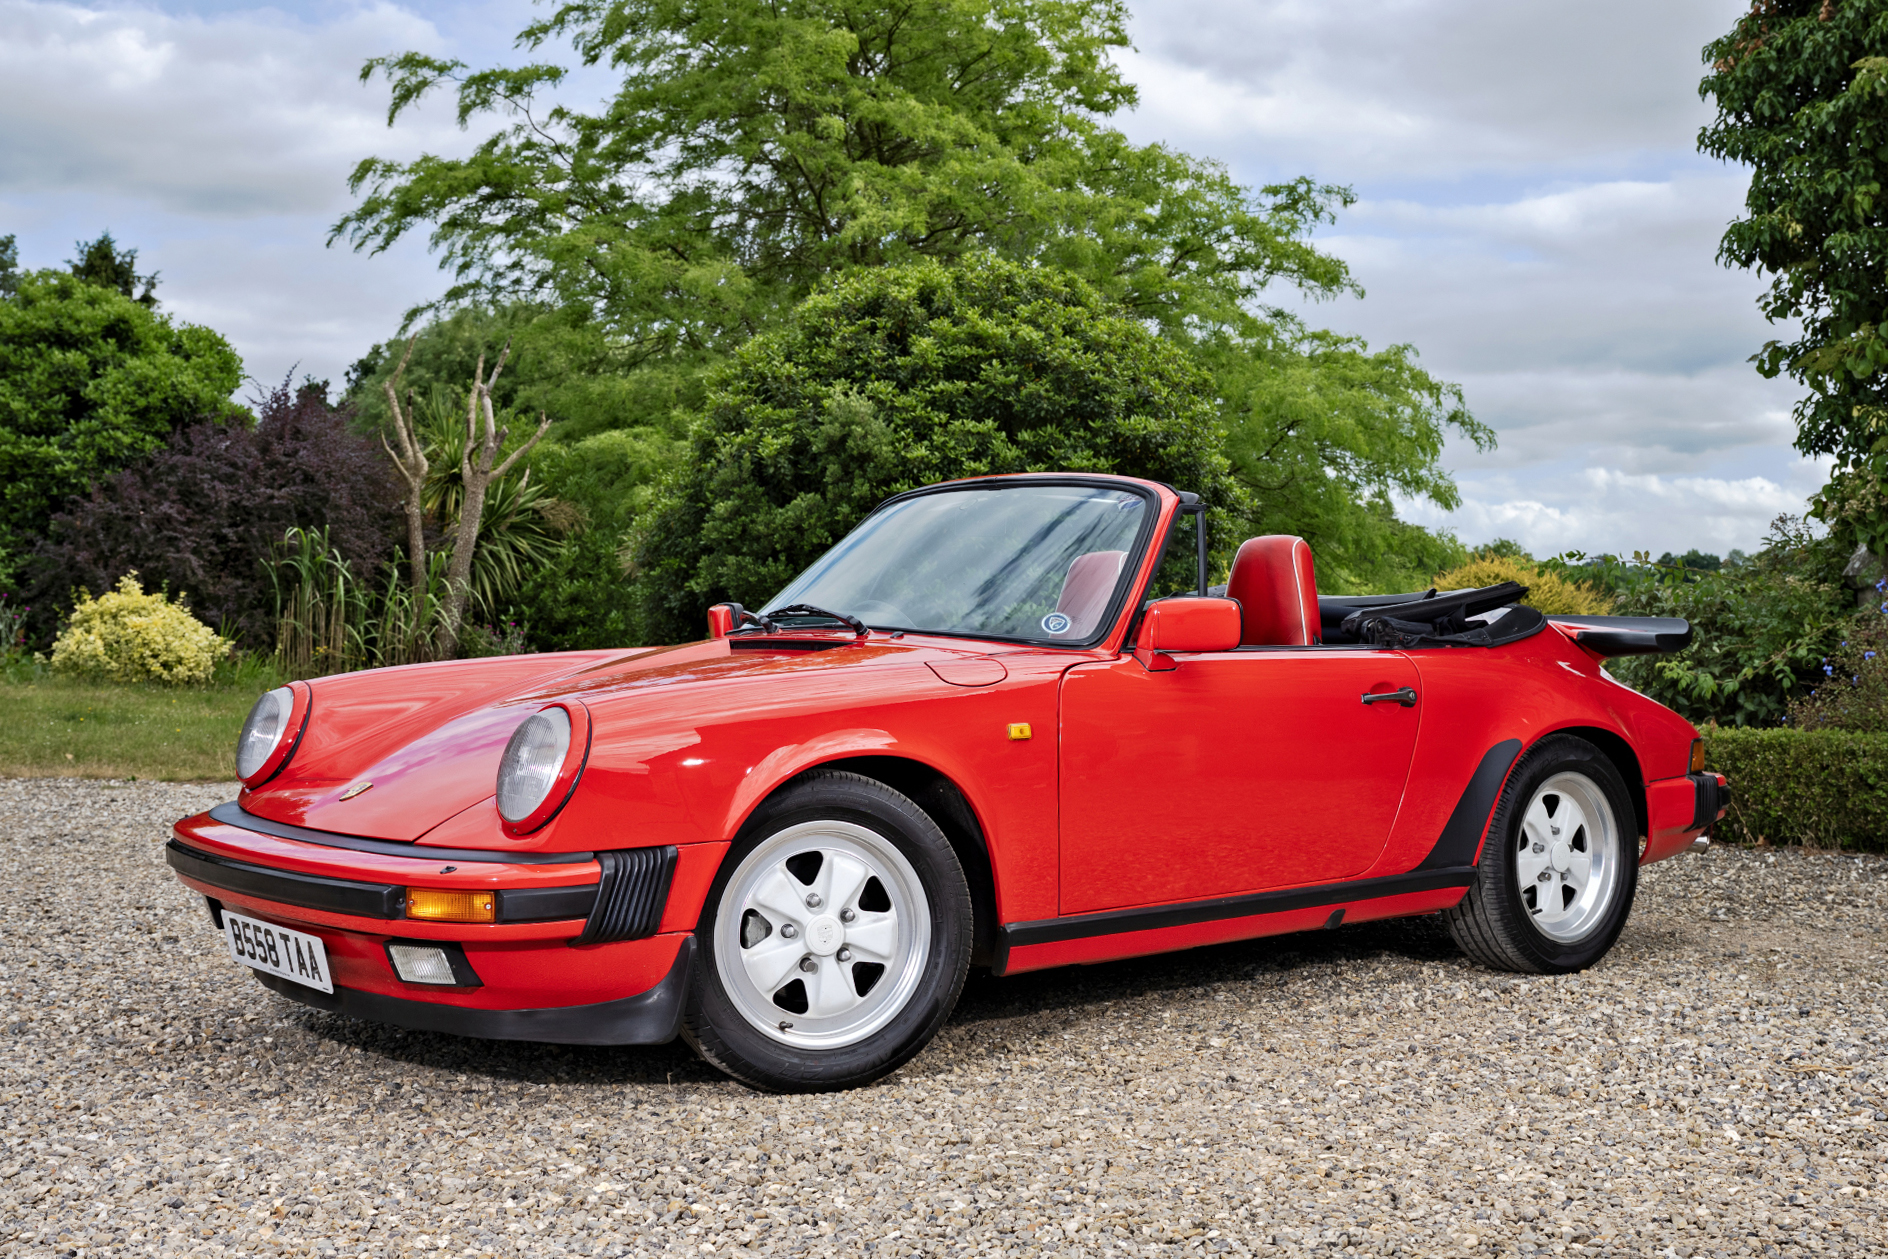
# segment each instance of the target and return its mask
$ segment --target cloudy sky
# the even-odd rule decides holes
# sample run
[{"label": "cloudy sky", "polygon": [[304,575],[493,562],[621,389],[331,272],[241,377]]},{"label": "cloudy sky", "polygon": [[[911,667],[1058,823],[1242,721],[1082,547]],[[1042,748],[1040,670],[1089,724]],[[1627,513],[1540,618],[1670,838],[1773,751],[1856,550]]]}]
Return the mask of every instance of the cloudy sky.
[{"label": "cloudy sky", "polygon": [[[1790,450],[1789,384],[1761,381],[1745,360],[1773,332],[1755,312],[1756,279],[1714,265],[1715,243],[1743,197],[1745,173],[1700,158],[1693,143],[1709,112],[1696,96],[1700,46],[1729,27],[1745,0],[1506,0],[1138,0],[1127,68],[1143,97],[1126,130],[1220,160],[1252,185],[1304,173],[1353,187],[1359,202],[1318,239],[1350,263],[1367,296],[1307,308],[1312,321],[1380,343],[1414,343],[1432,372],[1463,384],[1472,410],[1500,434],[1496,452],[1449,451],[1465,502],[1454,514],[1409,506],[1412,518],[1453,528],[1468,542],[1514,537],[1535,551],[1753,548],[1776,513],[1800,510],[1823,470]],[[230,335],[255,379],[274,382],[292,370],[332,379],[444,283],[420,239],[373,258],[324,247],[326,227],[349,206],[345,175],[360,157],[462,151],[472,142],[437,108],[385,128],[385,87],[357,83],[364,57],[414,48],[482,64],[510,59],[509,39],[535,9],[525,0],[247,3],[201,0],[136,5],[0,0],[0,234],[17,233],[25,266],[57,265],[104,227],[161,272],[165,309]]]}]

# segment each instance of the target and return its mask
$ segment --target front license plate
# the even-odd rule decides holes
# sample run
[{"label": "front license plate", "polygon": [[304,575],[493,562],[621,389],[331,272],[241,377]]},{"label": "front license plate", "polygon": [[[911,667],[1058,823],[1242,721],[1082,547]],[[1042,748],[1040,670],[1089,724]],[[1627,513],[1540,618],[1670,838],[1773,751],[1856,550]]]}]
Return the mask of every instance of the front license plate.
[{"label": "front license plate", "polygon": [[244,917],[224,910],[223,915],[226,936],[232,956],[239,964],[280,976],[327,993],[334,992],[324,945],[318,937],[284,928],[277,925]]}]

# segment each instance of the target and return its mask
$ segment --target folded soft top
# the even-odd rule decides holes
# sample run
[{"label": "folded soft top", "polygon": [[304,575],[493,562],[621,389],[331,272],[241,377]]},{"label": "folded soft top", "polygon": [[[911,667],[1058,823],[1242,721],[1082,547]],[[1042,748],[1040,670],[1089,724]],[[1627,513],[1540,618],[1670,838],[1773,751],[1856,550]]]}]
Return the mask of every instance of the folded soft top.
[{"label": "folded soft top", "polygon": [[1327,644],[1365,643],[1398,647],[1491,647],[1518,641],[1538,632],[1551,620],[1584,647],[1606,657],[1680,651],[1691,642],[1693,629],[1684,618],[1548,615],[1516,602],[1527,594],[1527,587],[1512,582],[1470,590],[1366,596],[1319,596],[1322,641]]},{"label": "folded soft top", "polygon": [[[1342,640],[1394,647],[1459,646],[1490,647],[1517,641],[1541,630],[1546,619],[1536,610],[1517,603],[1527,594],[1527,588],[1512,581],[1493,586],[1440,593],[1434,590],[1401,602],[1371,604],[1349,610],[1337,627]],[[1320,621],[1324,620],[1324,607],[1320,599]]]}]

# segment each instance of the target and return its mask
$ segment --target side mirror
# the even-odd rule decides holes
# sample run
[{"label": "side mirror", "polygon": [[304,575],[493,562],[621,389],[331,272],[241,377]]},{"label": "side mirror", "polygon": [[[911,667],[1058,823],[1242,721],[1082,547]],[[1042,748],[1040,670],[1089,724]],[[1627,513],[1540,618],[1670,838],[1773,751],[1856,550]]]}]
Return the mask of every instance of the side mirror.
[{"label": "side mirror", "polygon": [[1144,612],[1138,634],[1135,655],[1151,670],[1171,669],[1175,665],[1162,655],[1168,652],[1212,652],[1232,650],[1240,645],[1242,633],[1242,609],[1235,599],[1214,597],[1190,597],[1162,600],[1152,604]]}]

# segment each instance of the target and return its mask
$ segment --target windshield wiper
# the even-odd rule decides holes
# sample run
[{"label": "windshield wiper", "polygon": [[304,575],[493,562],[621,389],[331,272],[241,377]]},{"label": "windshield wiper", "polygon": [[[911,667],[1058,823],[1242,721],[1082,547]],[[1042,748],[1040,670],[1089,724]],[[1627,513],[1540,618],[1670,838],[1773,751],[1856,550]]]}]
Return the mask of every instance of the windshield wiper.
[{"label": "windshield wiper", "polygon": [[795,615],[821,616],[842,623],[862,638],[868,636],[869,628],[862,621],[849,615],[835,612],[807,604],[797,604],[774,610],[772,614],[754,613],[735,603],[729,603],[736,633],[747,623],[771,635],[781,632],[781,627],[772,616]]},{"label": "windshield wiper", "polygon": [[853,631],[855,635],[862,638],[868,636],[869,630],[866,624],[857,618],[845,613],[835,612],[808,604],[795,604],[775,610],[765,618],[793,615],[820,616],[840,622]]}]

